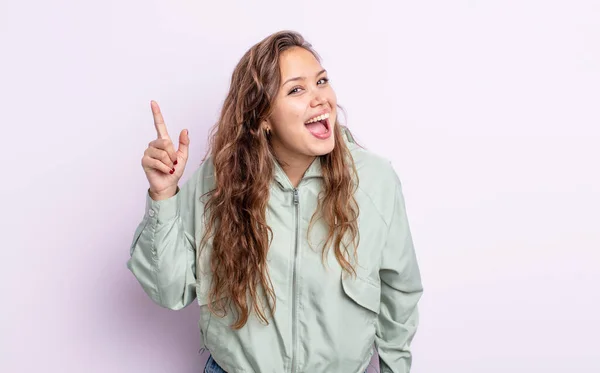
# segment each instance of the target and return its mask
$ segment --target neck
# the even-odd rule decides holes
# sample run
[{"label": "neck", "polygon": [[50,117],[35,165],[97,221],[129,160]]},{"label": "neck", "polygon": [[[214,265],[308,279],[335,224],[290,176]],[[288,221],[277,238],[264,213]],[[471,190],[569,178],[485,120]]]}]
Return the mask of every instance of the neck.
[{"label": "neck", "polygon": [[315,156],[295,155],[285,155],[276,153],[277,157],[279,161],[281,167],[287,176],[291,183],[294,188],[296,188],[300,182],[306,171],[312,163],[316,158]]}]

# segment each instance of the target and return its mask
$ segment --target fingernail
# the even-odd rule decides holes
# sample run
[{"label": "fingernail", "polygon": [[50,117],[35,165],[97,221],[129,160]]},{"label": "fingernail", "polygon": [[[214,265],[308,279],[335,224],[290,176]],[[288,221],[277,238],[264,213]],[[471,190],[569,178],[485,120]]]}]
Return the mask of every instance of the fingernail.
[{"label": "fingernail", "polygon": [[171,171],[170,169],[170,174],[173,174],[175,170],[174,167]]},{"label": "fingernail", "polygon": [[178,163],[176,159],[174,162],[174,165],[178,165],[176,164]]}]

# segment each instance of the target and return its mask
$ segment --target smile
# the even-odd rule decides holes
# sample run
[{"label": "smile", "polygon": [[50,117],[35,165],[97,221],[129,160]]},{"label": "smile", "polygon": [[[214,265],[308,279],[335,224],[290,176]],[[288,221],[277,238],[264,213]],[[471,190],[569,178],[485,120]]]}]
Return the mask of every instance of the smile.
[{"label": "smile", "polygon": [[329,138],[331,134],[329,122],[330,113],[324,113],[312,118],[305,123],[306,127],[313,136],[319,139],[323,140]]},{"label": "smile", "polygon": [[330,115],[330,113],[323,113],[325,114],[319,115],[317,116],[312,118],[306,122],[304,123],[306,124],[315,123],[313,122],[322,121],[328,119]]}]

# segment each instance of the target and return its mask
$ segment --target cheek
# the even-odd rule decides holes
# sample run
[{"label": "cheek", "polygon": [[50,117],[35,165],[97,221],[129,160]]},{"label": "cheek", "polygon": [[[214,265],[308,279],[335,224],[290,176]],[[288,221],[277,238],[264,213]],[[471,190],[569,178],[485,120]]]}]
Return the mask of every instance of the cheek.
[{"label": "cheek", "polygon": [[335,106],[337,103],[337,97],[332,87],[329,87],[327,94],[328,101],[329,101],[332,106]]},{"label": "cheek", "polygon": [[296,123],[304,123],[304,116],[306,115],[307,103],[300,100],[296,100],[288,106],[288,116],[290,120]]},{"label": "cheek", "polygon": [[299,128],[298,124],[303,124],[303,119],[306,112],[306,106],[302,103],[298,101],[294,102],[291,102],[278,106],[272,117],[273,118],[274,126],[278,128],[281,132],[288,131],[295,131]]}]

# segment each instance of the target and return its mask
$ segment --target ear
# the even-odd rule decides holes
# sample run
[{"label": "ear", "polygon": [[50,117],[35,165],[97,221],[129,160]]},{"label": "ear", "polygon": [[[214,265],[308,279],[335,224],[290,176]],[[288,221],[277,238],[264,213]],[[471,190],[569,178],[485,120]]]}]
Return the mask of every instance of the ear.
[{"label": "ear", "polygon": [[264,120],[261,124],[261,130],[265,132],[269,132],[273,129],[272,128],[268,120]]}]

